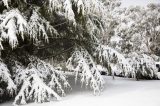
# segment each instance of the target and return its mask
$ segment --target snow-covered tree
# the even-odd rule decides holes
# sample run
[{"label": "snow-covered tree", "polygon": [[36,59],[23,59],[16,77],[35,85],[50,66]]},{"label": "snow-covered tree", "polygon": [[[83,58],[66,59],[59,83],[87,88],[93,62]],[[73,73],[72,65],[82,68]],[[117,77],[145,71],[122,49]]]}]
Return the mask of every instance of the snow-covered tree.
[{"label": "snow-covered tree", "polygon": [[121,0],[101,0],[103,1],[105,6],[106,6],[107,10],[106,17],[106,28],[105,26],[106,30],[104,36],[103,34],[101,41],[102,39],[103,44],[107,44],[107,45],[109,44],[109,40],[110,40],[112,36],[114,36],[116,32],[115,31],[116,26],[117,26],[119,21],[118,16],[119,11],[121,10],[120,6],[121,4]]},{"label": "snow-covered tree", "polygon": [[[153,42],[153,39],[155,35],[158,36],[159,34],[155,29],[159,26],[159,22],[158,13],[159,15],[158,8],[158,4],[149,4],[147,8],[139,7],[130,7],[127,9],[122,10],[119,15],[119,24],[116,28],[116,35],[110,40],[110,44],[118,50],[125,54],[125,57],[129,58],[130,61],[132,61],[131,64],[138,79],[138,75],[139,77],[140,78],[156,78],[155,75],[157,74],[157,70],[155,62],[153,59],[154,52],[153,52],[154,47],[156,47],[155,45],[157,45],[155,39]],[[120,39],[120,41],[118,42],[112,43],[115,41],[112,39]],[[135,68],[136,67],[139,66],[143,67],[143,69]],[[149,7],[151,8],[152,6],[156,8],[152,9],[149,9]],[[136,64],[138,65],[135,65],[133,65],[133,63]],[[115,46],[112,44],[116,44]]]},{"label": "snow-covered tree", "polygon": [[131,76],[135,73],[133,73],[133,69],[131,65],[130,65],[128,60],[121,54],[115,50],[109,47],[103,45],[99,45],[99,47],[97,47],[97,48],[94,55],[101,64],[109,69],[110,70],[107,70],[111,72],[107,72],[113,75],[116,74],[116,75],[127,76]]},{"label": "snow-covered tree", "polygon": [[[75,72],[75,77],[76,81],[80,80],[81,84],[88,86],[94,91],[94,94],[99,94],[103,87],[104,81],[99,71],[96,66],[97,63],[102,65],[107,68],[108,72],[114,74],[120,74],[123,76],[133,76],[135,67],[133,67],[125,57],[129,57],[120,53],[125,53],[119,50],[119,52],[110,47],[102,45],[101,38],[107,38],[107,44],[108,42],[109,36],[120,33],[120,38],[124,39],[125,33],[123,37],[120,29],[118,29],[121,23],[117,23],[118,18],[116,12],[120,4],[119,0],[106,0],[108,1],[100,0],[41,0],[37,1],[33,0],[1,0],[0,5],[4,5],[0,10],[0,49],[2,62],[0,62],[1,67],[0,76],[0,82],[3,81],[8,85],[2,89],[0,86],[0,91],[4,91],[7,87],[10,95],[11,95],[17,91],[17,94],[15,98],[14,105],[21,104],[25,104],[29,102],[37,102],[39,103],[54,100],[60,100],[60,95],[65,96],[65,88],[71,88],[64,74],[55,68],[57,63],[53,63],[56,61],[63,61],[68,63],[62,68],[66,71],[71,70]],[[138,12],[142,17],[143,11],[136,10],[133,15],[129,14],[128,18],[132,21]],[[137,23],[136,26],[133,26],[135,32],[130,37],[137,36],[137,40],[139,37],[139,33],[136,33],[140,27]],[[154,75],[153,70],[155,69],[150,69],[152,72],[146,75],[152,76]],[[54,60],[51,66],[47,61]],[[139,23],[138,17],[134,22]],[[141,42],[141,46],[143,46],[144,42]],[[142,34],[144,38],[145,40],[145,35]]]}]

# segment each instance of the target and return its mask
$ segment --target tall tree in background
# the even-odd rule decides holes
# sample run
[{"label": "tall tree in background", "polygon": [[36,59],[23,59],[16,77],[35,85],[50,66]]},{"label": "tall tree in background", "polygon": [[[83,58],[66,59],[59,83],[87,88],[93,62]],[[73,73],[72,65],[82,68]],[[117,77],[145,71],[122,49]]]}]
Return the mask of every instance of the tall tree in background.
[{"label": "tall tree in background", "polygon": [[[155,77],[157,72],[156,65],[155,61],[158,61],[158,57],[154,54],[157,54],[155,53],[153,49],[157,47],[158,43],[155,42],[158,41],[159,31],[159,7],[158,5],[160,4],[149,4],[147,8],[139,7],[130,7],[127,9],[122,9],[124,10],[120,11],[119,18],[119,24],[116,28],[116,31],[117,35],[113,36],[110,41],[111,41],[110,45],[115,48],[122,53],[129,59],[130,63],[134,68],[135,72],[139,77],[140,78],[153,78]],[[155,51],[158,52],[158,47]],[[157,40],[152,40],[155,39],[155,35]]]}]

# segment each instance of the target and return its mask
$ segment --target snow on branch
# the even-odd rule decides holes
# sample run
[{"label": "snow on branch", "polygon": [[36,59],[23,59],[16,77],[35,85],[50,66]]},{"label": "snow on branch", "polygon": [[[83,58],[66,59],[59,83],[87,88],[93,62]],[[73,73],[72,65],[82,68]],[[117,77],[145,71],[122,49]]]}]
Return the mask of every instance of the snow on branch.
[{"label": "snow on branch", "polygon": [[[105,9],[106,11],[106,9],[104,5],[101,1],[97,0],[49,0],[49,9],[52,11],[59,12],[65,15],[67,19],[68,18],[70,20],[75,21],[75,13],[79,13],[78,14],[82,13],[83,16],[86,16],[90,14],[94,14],[101,17],[101,16],[104,17],[106,13]],[[75,9],[74,10],[73,5],[77,7],[77,9]]]},{"label": "snow on branch", "polygon": [[23,81],[26,77],[25,67],[19,62],[13,59],[10,59],[8,63],[11,71],[12,71],[13,75],[12,78],[13,76],[14,82],[18,88],[19,87],[20,87],[23,82]]},{"label": "snow on branch", "polygon": [[[55,90],[56,91],[63,96],[65,95],[65,93],[63,89],[64,88],[72,89],[71,88],[71,87],[66,78],[66,76],[61,73],[57,70],[51,65],[50,64],[43,61],[37,58],[33,57],[31,57],[30,60],[31,60],[31,64],[35,66],[37,70],[40,70],[38,71],[37,71],[39,76],[42,78],[43,78],[44,81],[47,82],[48,82],[48,86]],[[47,81],[48,79],[49,78],[50,78],[49,81]]]},{"label": "snow on branch", "polygon": [[74,22],[75,24],[75,16],[74,12],[72,8],[72,1],[70,0],[49,0],[49,8],[51,11],[55,11],[56,12],[61,13],[69,20]]},{"label": "snow on branch", "polygon": [[83,0],[73,0],[74,2],[74,6],[75,4],[78,9],[77,12],[80,13],[80,12],[84,15],[85,10],[83,9],[85,9],[84,6],[86,4],[83,4]]},{"label": "snow on branch", "polygon": [[[24,79],[24,84],[23,84],[21,89],[17,96],[16,97],[14,103],[14,105],[21,104],[26,104],[28,102],[33,101],[38,103],[42,103],[44,102],[53,100],[54,96],[57,100],[60,100],[60,96],[54,91],[43,82],[37,74],[34,73],[30,76],[25,80]],[[34,72],[37,70],[33,68],[31,69],[27,70],[33,72]]]},{"label": "snow on branch", "polygon": [[34,9],[32,14],[29,20],[28,25],[27,31],[30,36],[30,38],[33,38],[33,40],[37,41],[39,37],[40,39],[41,37],[45,38],[46,41],[48,41],[48,33],[49,31],[50,35],[54,35],[52,34],[58,35],[57,31],[53,28],[54,27],[50,25],[50,22],[49,22],[42,17],[38,11],[39,9],[38,8]]},{"label": "snow on branch", "polygon": [[13,49],[16,45],[17,47],[18,42],[17,38],[17,34],[20,34],[23,40],[24,38],[24,36],[23,35],[25,31],[26,26],[27,28],[27,23],[25,19],[17,9],[12,9],[14,10],[10,10],[10,11],[5,13],[5,14],[0,15],[0,28],[1,38],[2,40],[6,39],[9,40],[9,43]]},{"label": "snow on branch", "polygon": [[106,13],[106,9],[103,3],[101,2],[103,1],[95,0],[73,0],[73,3],[77,5],[78,10],[78,14],[81,10],[83,14],[84,15],[91,14],[95,14],[99,16],[104,16],[105,13],[106,15],[105,11]]},{"label": "snow on branch", "polygon": [[100,21],[98,17],[92,16],[87,18],[86,29],[88,33],[89,31],[89,35],[90,34],[92,39],[97,41],[98,43],[97,35],[100,36],[98,35],[103,36],[104,36],[105,32],[104,25],[103,27],[103,22],[101,20]]},{"label": "snow on branch", "polygon": [[37,57],[32,56],[29,58],[30,62],[25,70],[23,70],[22,80],[23,84],[18,94],[15,99],[14,104],[15,105],[21,104],[25,104],[32,101],[40,103],[48,101],[50,101],[55,100],[53,99],[60,100],[61,99],[59,95],[60,93],[63,97],[65,94],[65,92],[63,88],[67,88],[71,89],[70,84],[67,82],[66,77],[59,72],[57,71],[59,70],[54,69],[54,67],[47,63],[37,58]]},{"label": "snow on branch", "polygon": [[132,71],[133,73],[133,69],[126,58],[121,54],[119,53],[115,50],[109,47],[102,45],[98,45],[100,46],[96,47],[96,50],[94,56],[97,57],[99,62],[104,65],[107,65],[107,68],[111,68],[111,72],[117,74],[122,74],[124,76],[129,76],[133,74]]},{"label": "snow on branch", "polygon": [[16,93],[17,88],[12,79],[11,76],[10,72],[7,67],[2,61],[1,59],[0,61],[0,82],[2,82],[2,81],[6,83],[7,85],[6,90],[7,90],[9,95],[12,96]]},{"label": "snow on branch", "polygon": [[62,2],[64,0],[49,0],[49,6],[51,11],[55,11],[62,10],[62,5],[63,7]]},{"label": "snow on branch", "polygon": [[149,78],[154,78],[152,77],[157,78],[158,78],[158,71],[156,65],[156,63],[152,57],[145,54],[138,55],[137,53],[133,53],[129,54],[129,61],[133,68],[134,68],[136,75],[137,79],[139,76],[139,78],[144,77]]},{"label": "snow on branch", "polygon": [[75,17],[74,13],[72,9],[72,5],[71,0],[65,0],[64,3],[64,10],[66,14],[65,15],[66,19],[67,17],[68,19],[73,21],[74,23],[75,21]]},{"label": "snow on branch", "polygon": [[103,88],[104,81],[101,75],[100,74],[100,73],[90,55],[87,51],[88,50],[86,50],[82,48],[77,49],[79,48],[77,48],[70,58],[69,58],[67,62],[67,66],[68,70],[71,70],[75,72],[75,77],[76,75],[75,81],[77,81],[79,75],[80,77],[80,81],[83,87],[83,83],[84,84],[87,86],[85,87],[90,86],[90,88],[94,90],[94,94],[99,94],[100,92]]},{"label": "snow on branch", "polygon": [[4,5],[8,8],[9,7],[8,4],[8,0],[2,0]]}]

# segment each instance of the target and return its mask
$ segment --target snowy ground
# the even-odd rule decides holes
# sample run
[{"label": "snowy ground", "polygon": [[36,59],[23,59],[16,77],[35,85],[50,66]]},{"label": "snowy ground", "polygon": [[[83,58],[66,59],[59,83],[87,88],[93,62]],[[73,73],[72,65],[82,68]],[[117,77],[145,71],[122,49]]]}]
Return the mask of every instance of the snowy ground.
[{"label": "snowy ground", "polygon": [[[148,80],[136,81],[133,79],[118,78],[116,77],[113,81],[111,77],[105,77],[105,80],[106,82],[104,91],[102,92],[100,96],[94,96],[92,91],[88,90],[84,88],[80,88],[80,85],[75,86],[73,81],[71,81],[71,84],[73,88],[72,92],[71,92],[65,97],[63,97],[61,101],[55,101],[48,103],[38,104],[32,103],[24,106],[88,106],[113,106],[160,106],[160,81],[156,80]],[[11,106],[13,102],[9,102],[9,103],[0,104],[0,106]],[[70,78],[70,80],[74,80],[74,78]]]}]

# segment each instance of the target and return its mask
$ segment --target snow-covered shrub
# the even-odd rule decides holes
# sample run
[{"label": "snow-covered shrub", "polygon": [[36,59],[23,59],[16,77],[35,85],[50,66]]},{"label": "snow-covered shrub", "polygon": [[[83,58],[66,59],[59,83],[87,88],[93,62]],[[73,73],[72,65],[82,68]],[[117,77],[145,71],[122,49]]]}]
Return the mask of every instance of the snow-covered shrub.
[{"label": "snow-covered shrub", "polygon": [[158,70],[156,66],[156,62],[155,61],[152,57],[145,54],[137,55],[139,54],[133,53],[129,55],[130,59],[129,57],[129,61],[133,68],[134,68],[135,76],[137,79],[137,80],[141,78],[148,78],[152,79],[154,78],[158,78]]},{"label": "snow-covered shrub", "polygon": [[132,71],[133,73],[133,69],[126,58],[121,54],[115,50],[107,46],[102,45],[98,45],[100,46],[96,47],[96,51],[95,51],[94,55],[99,62],[109,70],[107,71],[111,71],[109,73],[113,74],[112,75],[114,74],[124,76],[131,76],[133,75]]},{"label": "snow-covered shrub", "polygon": [[77,81],[79,75],[80,77],[80,81],[83,87],[83,84],[85,84],[85,86],[89,86],[90,88],[94,90],[94,94],[99,94],[100,92],[103,88],[103,86],[104,82],[102,77],[99,71],[96,66],[96,65],[91,56],[87,51],[88,50],[86,50],[82,48],[77,48],[72,55],[68,60],[66,64],[67,64],[68,71],[69,70],[71,70],[75,72],[75,77],[76,75],[75,81]]}]

